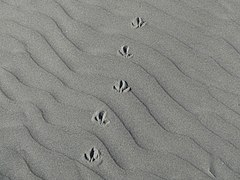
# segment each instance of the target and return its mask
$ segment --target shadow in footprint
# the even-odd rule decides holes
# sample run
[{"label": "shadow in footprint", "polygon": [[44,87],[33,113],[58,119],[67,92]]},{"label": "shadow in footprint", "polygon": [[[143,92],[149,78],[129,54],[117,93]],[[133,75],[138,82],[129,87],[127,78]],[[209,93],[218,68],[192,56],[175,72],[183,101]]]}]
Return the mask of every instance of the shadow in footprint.
[{"label": "shadow in footprint", "polygon": [[133,57],[133,54],[129,53],[129,46],[125,45],[123,46],[122,46],[120,50],[119,49],[118,53],[125,58],[129,58]]},{"label": "shadow in footprint", "polygon": [[114,90],[120,93],[122,93],[129,92],[131,89],[128,85],[126,81],[122,80],[119,80],[118,83],[117,81],[113,87]]},{"label": "shadow in footprint", "polygon": [[100,162],[101,157],[99,156],[101,156],[100,152],[97,148],[93,147],[92,147],[88,152],[84,153],[84,157],[86,161],[89,161],[87,162],[92,163],[96,161]]},{"label": "shadow in footprint", "polygon": [[142,27],[145,26],[146,22],[140,17],[137,17],[133,19],[131,24],[132,26],[132,28],[137,29]]},{"label": "shadow in footprint", "polygon": [[102,110],[100,111],[95,112],[92,118],[92,121],[97,122],[99,125],[104,126],[105,126],[111,122],[106,118],[107,114],[107,112]]}]

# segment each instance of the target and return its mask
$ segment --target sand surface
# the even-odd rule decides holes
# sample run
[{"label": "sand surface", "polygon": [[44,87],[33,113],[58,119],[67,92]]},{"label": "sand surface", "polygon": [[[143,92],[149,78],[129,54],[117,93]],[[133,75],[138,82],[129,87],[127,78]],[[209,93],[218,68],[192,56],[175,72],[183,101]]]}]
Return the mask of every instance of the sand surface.
[{"label": "sand surface", "polygon": [[240,180],[240,0],[59,0],[0,0],[0,180]]}]

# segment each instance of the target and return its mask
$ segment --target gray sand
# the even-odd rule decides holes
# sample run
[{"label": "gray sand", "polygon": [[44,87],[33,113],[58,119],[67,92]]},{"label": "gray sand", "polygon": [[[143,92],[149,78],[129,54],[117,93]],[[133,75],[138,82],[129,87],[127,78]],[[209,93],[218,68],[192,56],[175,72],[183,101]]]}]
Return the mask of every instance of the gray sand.
[{"label": "gray sand", "polygon": [[235,0],[76,0],[0,0],[0,155],[0,180],[151,180],[240,180],[240,10],[240,1]]}]

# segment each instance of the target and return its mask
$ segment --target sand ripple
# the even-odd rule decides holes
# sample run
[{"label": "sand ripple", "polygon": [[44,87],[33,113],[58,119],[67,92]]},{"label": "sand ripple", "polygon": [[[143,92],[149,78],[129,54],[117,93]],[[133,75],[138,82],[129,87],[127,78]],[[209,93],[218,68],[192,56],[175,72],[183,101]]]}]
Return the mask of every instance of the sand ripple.
[{"label": "sand ripple", "polygon": [[210,180],[240,180],[240,111],[239,107],[240,87],[240,63],[239,59],[240,51],[239,11],[240,3],[232,0],[215,1],[211,0],[184,0],[180,1],[170,0],[89,0],[0,0],[0,119],[1,123],[0,134],[0,180],[99,180]]}]

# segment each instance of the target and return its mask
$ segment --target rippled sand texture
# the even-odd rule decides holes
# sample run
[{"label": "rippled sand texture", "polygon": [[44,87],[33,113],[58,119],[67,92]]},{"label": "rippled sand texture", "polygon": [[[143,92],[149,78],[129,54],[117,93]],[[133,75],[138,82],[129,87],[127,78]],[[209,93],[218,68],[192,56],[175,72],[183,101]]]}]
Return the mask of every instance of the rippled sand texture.
[{"label": "rippled sand texture", "polygon": [[240,34],[240,1],[235,0],[76,0],[0,0],[0,149],[0,180],[151,180],[240,180]]}]

